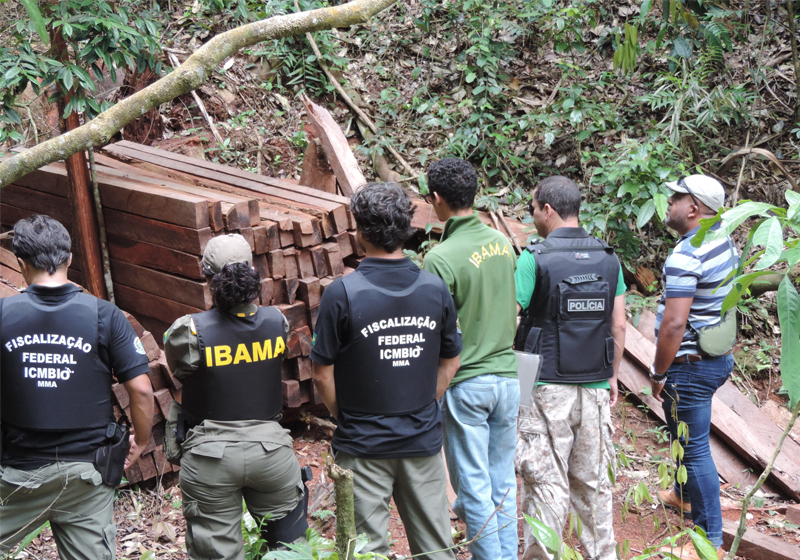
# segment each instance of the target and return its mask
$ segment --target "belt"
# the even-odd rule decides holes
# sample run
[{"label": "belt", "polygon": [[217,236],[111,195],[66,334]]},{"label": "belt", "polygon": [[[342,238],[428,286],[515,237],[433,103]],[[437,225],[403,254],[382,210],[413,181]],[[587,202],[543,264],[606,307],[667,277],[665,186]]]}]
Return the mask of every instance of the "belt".
[{"label": "belt", "polygon": [[[674,359],[672,363],[675,364],[679,364],[688,362],[693,363],[703,360],[704,358],[703,356],[696,354],[685,354]],[[732,352],[732,349],[727,352],[719,357],[729,356]]]}]

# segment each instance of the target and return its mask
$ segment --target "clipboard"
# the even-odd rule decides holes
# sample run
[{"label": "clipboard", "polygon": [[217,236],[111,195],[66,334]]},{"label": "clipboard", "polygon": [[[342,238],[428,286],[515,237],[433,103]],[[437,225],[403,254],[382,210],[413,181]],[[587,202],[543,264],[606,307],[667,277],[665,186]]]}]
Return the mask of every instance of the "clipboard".
[{"label": "clipboard", "polygon": [[533,397],[541,371],[542,365],[542,359],[541,355],[518,351],[514,351],[518,359],[518,375],[520,387],[520,406],[529,407]]}]

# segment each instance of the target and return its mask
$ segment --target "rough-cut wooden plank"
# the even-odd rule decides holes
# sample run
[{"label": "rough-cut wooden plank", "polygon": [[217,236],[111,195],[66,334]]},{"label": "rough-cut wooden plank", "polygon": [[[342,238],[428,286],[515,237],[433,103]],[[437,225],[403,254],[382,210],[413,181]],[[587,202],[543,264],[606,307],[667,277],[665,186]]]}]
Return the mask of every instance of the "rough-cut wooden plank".
[{"label": "rough-cut wooden plank", "polygon": [[293,304],[284,304],[276,306],[286,318],[290,326],[290,330],[295,330],[307,326],[307,317],[305,311],[306,307],[303,302],[296,302]]},{"label": "rough-cut wooden plank", "polygon": [[174,394],[182,389],[182,383],[178,379],[174,377],[168,366],[166,359],[165,354],[162,353],[158,361],[161,367],[163,376],[169,385],[172,393]]},{"label": "rough-cut wooden plank", "polygon": [[162,415],[166,418],[173,400],[173,398],[169,390],[165,388],[154,392],[154,396]]},{"label": "rough-cut wooden plank", "polygon": [[246,228],[242,228],[237,232],[243,237],[250,247],[251,251],[255,253],[255,240],[254,235],[253,228],[249,227],[244,227]]},{"label": "rough-cut wooden plank", "polygon": [[352,152],[345,136],[341,129],[327,110],[320,106],[315,104],[304,95],[301,99],[306,108],[307,114],[323,144],[326,156],[336,176],[344,194],[349,196],[366,183],[365,179]]},{"label": "rough-cut wooden plank", "polygon": [[312,336],[310,330],[306,325],[291,332],[287,342],[287,351],[286,358],[288,359],[303,356],[308,356],[310,353],[312,345]]},{"label": "rough-cut wooden plank", "polygon": [[275,279],[273,282],[272,296],[270,301],[270,305],[277,306],[283,305],[287,303],[286,287],[282,279]]},{"label": "rough-cut wooden plank", "polygon": [[297,253],[298,276],[301,278],[309,278],[314,276],[314,270],[312,258],[310,251],[305,248]]},{"label": "rough-cut wooden plank", "polygon": [[[736,555],[753,560],[800,560],[800,547],[785,542],[779,538],[760,533],[756,528],[750,528],[744,535]],[[723,519],[723,549],[729,550],[739,526],[737,522]]]},{"label": "rough-cut wooden plank", "polygon": [[294,304],[297,298],[296,295],[299,284],[299,279],[296,277],[292,278],[287,278],[282,281],[283,283],[286,296],[286,302],[289,304]]},{"label": "rough-cut wooden plank", "polygon": [[104,213],[107,232],[113,234],[135,240],[154,244],[196,255],[201,255],[212,235],[210,228],[196,229],[191,229],[105,208]]},{"label": "rough-cut wooden plank", "polygon": [[[300,180],[300,184],[319,190],[333,194],[337,193],[337,184],[336,177],[328,161],[321,143],[318,139],[310,139],[304,155],[302,169]],[[320,142],[319,146],[316,144]]]},{"label": "rough-cut wooden plank", "polygon": [[785,516],[786,521],[796,525],[800,525],[800,505],[787,505],[787,510]]},{"label": "rough-cut wooden plank", "polygon": [[235,231],[250,225],[249,206],[247,201],[245,200],[236,203],[226,202],[221,203],[223,222],[227,231]]},{"label": "rough-cut wooden plank", "polygon": [[50,173],[50,171],[57,169],[59,165],[65,169],[64,163],[46,165],[45,166],[13,182],[17,185],[30,188],[45,193],[62,197],[67,197],[69,190],[66,174]]},{"label": "rough-cut wooden plank", "polygon": [[124,473],[125,478],[129,484],[133,484],[142,481],[142,473],[139,464],[138,459],[137,462],[133,463]]},{"label": "rough-cut wooden plank", "polygon": [[270,251],[267,255],[268,262],[272,277],[277,280],[283,278],[285,275],[285,271],[284,256],[282,250],[276,250],[274,251]]},{"label": "rough-cut wooden plank", "polygon": [[207,203],[207,207],[209,219],[209,227],[215,232],[224,231],[224,222],[221,207],[221,201],[209,200]]},{"label": "rough-cut wooden plank", "polygon": [[302,403],[299,391],[299,381],[292,379],[282,381],[284,402],[284,408],[294,408],[299,407]]},{"label": "rough-cut wooden plank", "polygon": [[111,266],[112,280],[116,283],[128,286],[134,289],[201,309],[210,309],[213,302],[210,290],[207,283],[187,279],[131,264],[123,261],[112,259]]},{"label": "rough-cut wooden plank", "polygon": [[297,292],[297,297],[305,303],[305,305],[311,307],[319,305],[321,294],[320,282],[318,278],[314,277],[307,278],[299,279],[299,284]]},{"label": "rough-cut wooden plank", "polygon": [[[769,460],[781,431],[767,416],[762,414],[754,406],[748,406],[740,399],[735,399],[733,391],[739,392],[734,386],[730,389],[722,387],[712,399],[712,430],[739,455],[757,469],[763,469]],[[780,453],[769,479],[787,497],[800,501],[800,449],[794,441],[787,440],[789,451]],[[640,367],[647,368],[653,363],[655,356],[655,345],[637,330],[629,327],[626,332],[625,351]],[[744,418],[731,409],[719,396],[726,395],[729,401],[738,400],[741,409],[749,418]]]},{"label": "rough-cut wooden plank", "polygon": [[153,463],[152,453],[145,455],[143,453],[138,462],[139,467],[140,467],[143,480],[148,480],[157,476],[157,471],[154,461]]},{"label": "rough-cut wooden plank", "polygon": [[261,285],[260,296],[259,301],[262,306],[266,306],[271,305],[272,298],[273,294],[273,288],[274,280],[271,278],[263,278],[261,281]]},{"label": "rough-cut wooden plank", "polygon": [[308,324],[313,331],[316,326],[317,321],[319,314],[319,305],[307,308],[307,316]]},{"label": "rough-cut wooden plank", "polygon": [[268,200],[277,205],[309,212],[313,212],[326,221],[327,227],[331,228],[332,233],[345,230],[348,224],[346,210],[342,204],[318,197],[319,191],[307,189],[311,193],[299,192],[300,187],[291,184],[291,189],[272,186],[264,184],[258,180],[264,177],[253,174],[244,177],[229,173],[232,168],[221,166],[217,171],[206,167],[203,160],[181,156],[184,161],[171,157],[175,155],[159,149],[139,150],[138,144],[134,150],[119,143],[105,148],[108,152],[145,161],[189,175],[201,183],[208,179],[213,180],[220,189],[242,195],[246,192],[249,197]]},{"label": "rough-cut wooden plank", "polygon": [[161,445],[154,450],[152,454],[154,462],[156,466],[158,477],[168,472],[172,472],[172,466],[167,460],[164,452]]},{"label": "rough-cut wooden plank", "polygon": [[201,260],[199,256],[179,251],[158,245],[129,239],[119,235],[109,234],[108,239],[109,254],[111,258],[130,263],[136,265],[151,268],[197,280],[206,279],[202,273]]},{"label": "rough-cut wooden plank", "polygon": [[56,196],[38,192],[27,189],[36,196],[28,199],[22,199],[18,197],[13,198],[20,206],[11,205],[11,197],[7,197],[4,191],[1,198],[0,211],[0,223],[12,226],[21,219],[27,218],[35,214],[45,214],[57,220],[72,233],[72,217],[69,205],[65,200]]},{"label": "rough-cut wooden plank", "polygon": [[291,247],[283,250],[283,258],[285,274],[285,278],[294,278],[298,276],[297,248]]},{"label": "rough-cut wooden plank", "polygon": [[11,250],[1,247],[0,248],[0,264],[10,269],[15,271],[20,272],[20,267],[17,258]]},{"label": "rough-cut wooden plank", "polygon": [[326,263],[331,275],[338,275],[343,274],[344,266],[338,242],[324,243],[322,246],[325,256]]},{"label": "rough-cut wooden plank", "polygon": [[263,225],[260,225],[252,228],[254,239],[254,252],[258,254],[263,254],[269,251],[269,244],[267,227]]},{"label": "rough-cut wooden plank", "polygon": [[13,269],[0,265],[0,278],[9,282],[18,288],[25,286],[24,278],[21,273]]},{"label": "rough-cut wooden plank", "polygon": [[156,360],[150,362],[148,374],[153,390],[156,391],[170,388],[164,376],[159,362]]},{"label": "rough-cut wooden plank", "polygon": [[349,232],[343,232],[334,236],[338,244],[340,249],[341,255],[343,259],[353,254],[353,249],[352,244],[350,240]]},{"label": "rough-cut wooden plank", "polygon": [[311,255],[313,266],[317,277],[324,277],[331,274],[325,257],[325,253],[322,247],[311,247],[309,250]]},{"label": "rough-cut wooden plank", "polygon": [[348,234],[349,235],[352,249],[352,253],[351,254],[357,257],[364,257],[366,254],[362,246],[357,241],[356,233],[352,231],[349,231]]},{"label": "rough-cut wooden plank", "polygon": [[157,342],[152,334],[148,331],[144,331],[139,338],[145,350],[145,353],[149,361],[157,360],[161,352]]},{"label": "rough-cut wooden plank", "polygon": [[300,381],[304,381],[312,378],[312,364],[310,359],[306,357],[299,357],[292,361],[293,373],[294,378]]},{"label": "rough-cut wooden plank", "polygon": [[114,383],[112,387],[113,392],[120,407],[124,409],[129,407],[130,401],[129,395],[127,391],[123,385],[118,383]]},{"label": "rough-cut wooden plank", "polygon": [[117,306],[136,315],[146,315],[171,325],[176,319],[184,315],[201,312],[203,309],[183,304],[175,301],[137,290],[115,282],[114,287],[115,297]]},{"label": "rough-cut wooden plank", "polygon": [[270,278],[270,271],[266,255],[263,254],[253,255],[253,266],[259,274],[261,279]]}]

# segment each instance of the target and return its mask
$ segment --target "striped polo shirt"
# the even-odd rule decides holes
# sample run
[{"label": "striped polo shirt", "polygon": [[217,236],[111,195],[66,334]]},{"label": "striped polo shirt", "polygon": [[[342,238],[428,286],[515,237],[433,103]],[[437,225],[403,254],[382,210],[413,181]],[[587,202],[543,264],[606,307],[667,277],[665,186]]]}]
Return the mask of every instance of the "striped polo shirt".
[{"label": "striped polo shirt", "polygon": [[[696,329],[720,323],[723,300],[732,288],[732,279],[725,280],[739,264],[739,255],[730,236],[714,241],[704,243],[699,247],[694,247],[691,242],[699,227],[683,235],[665,263],[662,276],[662,282],[665,287],[658,309],[655,332],[657,338],[665,307],[665,298],[693,298],[688,319],[692,326]],[[676,356],[698,353],[696,337],[691,330],[686,328],[681,346]],[[718,229],[718,223],[711,230]]]}]

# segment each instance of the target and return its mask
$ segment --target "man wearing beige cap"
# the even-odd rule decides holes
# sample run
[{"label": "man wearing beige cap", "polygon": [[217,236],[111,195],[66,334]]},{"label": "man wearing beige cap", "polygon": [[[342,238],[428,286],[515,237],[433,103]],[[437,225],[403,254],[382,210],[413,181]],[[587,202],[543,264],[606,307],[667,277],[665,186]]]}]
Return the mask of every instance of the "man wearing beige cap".
[{"label": "man wearing beige cap", "polygon": [[241,524],[243,499],[253,517],[292,521],[276,540],[289,543],[305,532],[304,486],[301,479],[301,469],[293,452],[291,436],[277,421],[282,413],[281,363],[285,357],[288,323],[275,307],[259,307],[253,303],[260,291],[260,276],[253,267],[250,247],[241,235],[232,234],[211,239],[204,252],[202,263],[214,301],[214,309],[179,318],[165,334],[165,355],[171,371],[184,385],[170,412],[166,429],[165,447],[169,460],[181,462],[180,485],[183,495],[183,511],[187,522],[186,543],[191,560],[219,559],[244,560]]},{"label": "man wearing beige cap", "polygon": [[[679,438],[685,453],[680,463],[687,469],[687,483],[675,485],[674,489],[659,492],[659,498],[667,506],[681,510],[703,529],[722,558],[722,524],[719,477],[710,452],[709,437],[712,398],[716,390],[725,383],[732,371],[733,361],[731,353],[736,334],[734,315],[721,316],[723,299],[731,290],[730,279],[739,262],[738,253],[729,235],[694,247],[692,240],[699,230],[701,219],[713,217],[724,204],[725,190],[716,179],[702,175],[693,175],[665,185],[675,193],[669,199],[665,224],[680,235],[678,244],[666,260],[663,273],[664,291],[658,310],[656,325],[657,350],[654,363],[649,370],[653,396],[662,403],[671,437],[678,438],[678,423],[684,423],[689,430]],[[694,560],[700,558],[690,542],[682,547],[661,549],[683,560]]]}]

